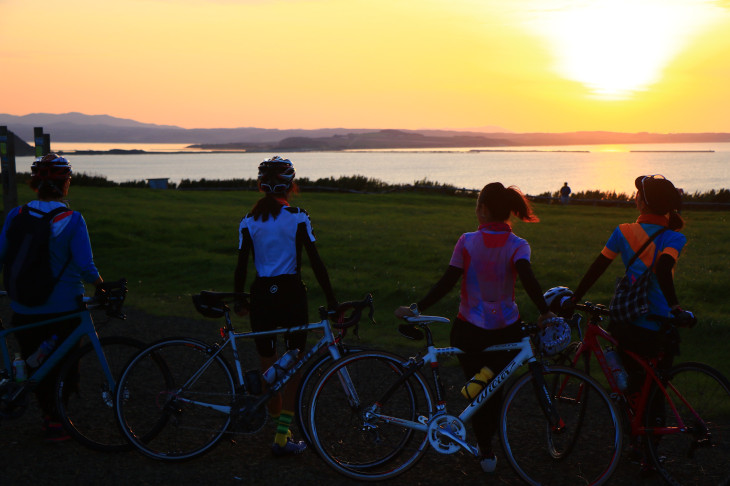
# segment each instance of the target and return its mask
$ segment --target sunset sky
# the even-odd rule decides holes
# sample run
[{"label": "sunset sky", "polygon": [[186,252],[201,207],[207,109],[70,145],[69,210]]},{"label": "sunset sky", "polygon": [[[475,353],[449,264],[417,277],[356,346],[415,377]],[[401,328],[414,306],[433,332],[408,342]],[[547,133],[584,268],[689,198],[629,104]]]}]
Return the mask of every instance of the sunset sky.
[{"label": "sunset sky", "polygon": [[669,132],[730,132],[730,0],[116,0],[0,0],[0,113],[21,115],[37,112],[103,114],[145,122],[194,128],[243,127],[280,128],[432,128],[465,129],[495,127],[514,132],[595,130]]}]

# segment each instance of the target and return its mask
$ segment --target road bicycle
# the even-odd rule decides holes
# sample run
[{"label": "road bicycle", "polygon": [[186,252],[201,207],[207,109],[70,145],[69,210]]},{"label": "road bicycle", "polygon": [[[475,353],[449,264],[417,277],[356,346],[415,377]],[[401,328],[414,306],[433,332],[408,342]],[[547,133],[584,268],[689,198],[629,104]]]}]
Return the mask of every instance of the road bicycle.
[{"label": "road bicycle", "polygon": [[[363,311],[367,308],[372,321],[373,301],[371,294],[362,300],[343,303],[334,311],[319,308],[320,321],[290,328],[256,332],[236,332],[231,324],[229,302],[248,298],[246,293],[203,292],[193,297],[196,309],[207,317],[224,318],[224,326],[220,331],[222,341],[211,345],[188,337],[168,338],[155,342],[131,359],[120,378],[120,390],[115,399],[118,422],[124,434],[134,447],[147,456],[158,460],[179,461],[194,458],[211,450],[225,434],[253,434],[263,427],[267,418],[266,404],[305,364],[311,364],[304,373],[297,395],[296,415],[307,417],[311,384],[332,361],[340,359],[348,350],[342,342],[345,329],[352,328],[356,331]],[[287,371],[262,391],[261,371],[257,369],[244,370],[241,341],[298,331],[319,331],[323,336]],[[233,367],[223,353],[232,355]],[[304,423],[302,430],[306,437],[308,429]]]},{"label": "road bicycle", "polygon": [[[614,401],[619,403],[627,423],[626,429],[634,443],[640,442],[642,450],[634,451],[646,455],[667,483],[674,485],[700,485],[727,486],[730,482],[730,381],[717,370],[703,363],[689,362],[677,364],[664,371],[657,366],[661,359],[660,355],[647,360],[629,350],[621,349],[622,360],[631,359],[640,366],[645,375],[639,392],[631,394],[622,390],[606,360],[605,351],[608,347],[621,348],[616,339],[600,325],[603,317],[609,315],[609,310],[603,305],[586,302],[575,305],[575,309],[589,316],[584,331],[580,327],[582,316],[577,313],[568,321],[579,333],[580,341],[568,348],[567,361],[572,367],[581,367],[590,374],[591,357],[594,357]],[[682,319],[654,317],[660,322],[663,336],[676,336],[676,326],[683,327]]]},{"label": "road bicycle", "polygon": [[[478,458],[480,449],[467,438],[466,424],[480,407],[502,386],[506,388],[498,432],[505,455],[515,472],[528,484],[604,484],[616,468],[622,445],[622,433],[620,416],[608,395],[597,382],[576,368],[549,365],[542,356],[554,351],[556,344],[536,336],[541,330],[535,325],[523,324],[524,337],[518,342],[489,346],[483,352],[513,352],[514,357],[465,408],[458,416],[448,414],[446,394],[439,373],[439,358],[461,354],[463,350],[453,347],[435,347],[430,324],[450,322],[447,318],[421,315],[405,318],[408,323],[401,326],[401,331],[415,338],[426,336],[425,354],[402,361],[366,351],[351,354],[334,363],[316,384],[309,418],[314,447],[326,462],[341,474],[357,480],[382,480],[402,474],[420,459],[429,446],[440,454],[452,454],[462,449]],[[346,370],[353,388],[344,394],[339,378]],[[430,369],[433,390],[421,372]],[[530,371],[517,378],[516,373],[526,363]],[[584,421],[578,414],[590,413],[590,422]],[[569,344],[568,329],[562,346]]]},{"label": "road bicycle", "polygon": [[[60,373],[55,388],[55,403],[63,426],[71,436],[85,446],[97,450],[110,452],[128,450],[132,448],[118,429],[113,409],[116,379],[130,357],[145,347],[144,343],[134,338],[122,336],[98,337],[97,328],[103,321],[94,322],[90,310],[105,309],[107,318],[126,319],[121,309],[127,292],[126,280],[122,279],[116,282],[106,282],[100,285],[96,296],[80,298],[79,311],[61,317],[7,329],[0,326],[0,344],[3,368],[0,372],[0,420],[15,419],[23,415],[29,405],[31,393],[50,371],[60,366]],[[79,323],[70,335],[62,341],[36,370],[29,369],[29,376],[25,381],[16,382],[13,377],[11,354],[7,339],[9,335],[33,328],[47,326],[52,327],[56,322],[77,318]]]}]

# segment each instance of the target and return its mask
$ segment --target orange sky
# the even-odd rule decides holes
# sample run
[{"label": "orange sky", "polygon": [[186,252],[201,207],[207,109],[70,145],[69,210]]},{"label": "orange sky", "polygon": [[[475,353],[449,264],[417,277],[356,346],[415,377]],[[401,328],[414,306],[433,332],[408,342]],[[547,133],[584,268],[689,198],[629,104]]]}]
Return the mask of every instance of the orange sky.
[{"label": "orange sky", "polygon": [[123,0],[0,0],[0,113],[23,115],[37,112],[103,114],[145,122],[195,128],[234,127],[291,128],[441,128],[464,129],[490,126],[518,132],[593,130],[671,132],[730,132],[730,0]]}]

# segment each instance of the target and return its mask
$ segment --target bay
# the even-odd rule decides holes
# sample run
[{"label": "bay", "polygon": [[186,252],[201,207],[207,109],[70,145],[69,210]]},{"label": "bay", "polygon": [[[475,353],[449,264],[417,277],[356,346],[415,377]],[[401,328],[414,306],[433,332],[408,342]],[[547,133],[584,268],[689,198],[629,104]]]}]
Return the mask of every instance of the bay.
[{"label": "bay", "polygon": [[[639,175],[662,174],[688,193],[730,188],[730,143],[697,143],[693,144],[652,144],[483,148],[325,152],[298,152],[277,154],[292,159],[299,176],[315,180],[321,178],[359,175],[393,184],[408,184],[424,180],[448,184],[467,189],[479,189],[489,182],[496,181],[519,187],[525,193],[534,195],[556,191],[566,182],[576,191],[597,190],[631,194],[634,190],[633,181]],[[53,149],[65,151],[75,172],[104,176],[111,181],[119,182],[157,178],[167,178],[176,183],[183,179],[211,179],[256,178],[258,162],[273,154],[263,153],[206,152],[188,149],[178,144],[99,144],[53,143]],[[112,150],[145,150],[145,154],[73,154],[77,150]],[[17,157],[17,168],[22,171],[32,163],[32,157]]]}]

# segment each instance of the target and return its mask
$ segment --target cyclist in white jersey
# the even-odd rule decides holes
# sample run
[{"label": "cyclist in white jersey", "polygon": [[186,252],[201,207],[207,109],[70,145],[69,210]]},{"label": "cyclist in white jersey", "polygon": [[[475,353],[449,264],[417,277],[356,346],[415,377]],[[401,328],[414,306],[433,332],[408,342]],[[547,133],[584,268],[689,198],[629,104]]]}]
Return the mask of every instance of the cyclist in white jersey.
[{"label": "cyclist in white jersey", "polygon": [[[301,252],[305,248],[314,273],[325,294],[329,308],[335,308],[337,304],[326,268],[318,253],[310,219],[306,211],[289,205],[288,197],[296,187],[294,183],[295,170],[291,162],[278,156],[264,160],[259,166],[258,181],[259,189],[266,194],[241,221],[239,228],[239,253],[234,280],[234,289],[238,292],[245,291],[249,254],[253,254],[256,275],[250,289],[250,310],[238,304],[235,311],[241,316],[250,313],[251,327],[254,332],[303,325],[308,322],[308,311],[306,289],[301,279]],[[278,456],[302,453],[306,447],[305,441],[295,441],[291,438],[290,427],[294,414],[295,400],[299,379],[298,373],[289,382],[282,393],[271,400],[268,407],[270,415],[277,421],[277,431],[271,453]],[[260,357],[261,369],[266,370],[277,361],[276,336],[256,339],[256,346]],[[304,350],[306,343],[306,332],[286,334],[286,349]]]}]

